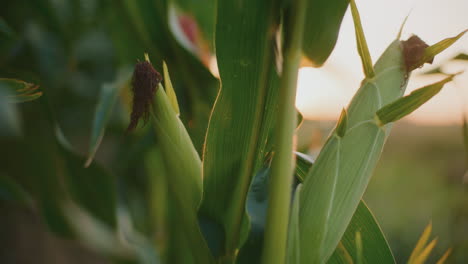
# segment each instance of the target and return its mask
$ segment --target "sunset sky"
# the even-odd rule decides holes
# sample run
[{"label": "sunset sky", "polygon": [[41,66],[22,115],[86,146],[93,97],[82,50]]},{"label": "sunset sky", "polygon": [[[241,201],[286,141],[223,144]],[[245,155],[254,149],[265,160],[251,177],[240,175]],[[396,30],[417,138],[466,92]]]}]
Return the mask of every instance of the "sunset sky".
[{"label": "sunset sky", "polygon": [[[451,37],[468,28],[468,0],[396,0],[390,1],[378,0],[358,0],[357,2],[371,55],[374,63],[386,48],[395,38],[402,22],[406,16],[410,14],[401,38],[406,39],[414,33],[431,45],[447,37]],[[339,38],[335,49],[324,67],[319,69],[311,68],[302,68],[299,73],[298,90],[296,105],[307,119],[336,119],[341,109],[346,106],[358,87],[363,75],[360,59],[357,52],[352,18],[349,9],[343,21]],[[451,124],[460,123],[462,119],[462,109],[468,110],[468,63],[450,63],[444,69],[449,72],[466,71],[463,75],[458,76],[453,83],[447,85],[441,93],[405,119],[409,121],[428,124]],[[461,52],[468,53],[468,33],[451,47],[436,58],[433,65],[426,65],[422,71],[431,69]],[[421,69],[413,73],[406,93],[441,79],[443,76],[420,76]]]}]

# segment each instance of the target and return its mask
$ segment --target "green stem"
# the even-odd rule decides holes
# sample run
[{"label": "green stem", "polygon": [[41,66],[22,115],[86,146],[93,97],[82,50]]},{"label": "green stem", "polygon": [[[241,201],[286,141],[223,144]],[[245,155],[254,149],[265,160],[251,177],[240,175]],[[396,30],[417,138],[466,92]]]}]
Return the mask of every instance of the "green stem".
[{"label": "green stem", "polygon": [[293,153],[293,139],[297,116],[296,117],[295,102],[298,69],[302,53],[302,39],[304,27],[307,0],[296,0],[291,2],[291,7],[289,11],[289,21],[285,24],[286,36],[283,67],[283,71],[280,82],[279,108],[274,141],[277,145],[274,157],[272,163],[272,172],[269,185],[269,204],[267,213],[267,217],[263,255],[262,260],[264,264],[280,264],[285,263],[289,214],[291,185],[294,166]]}]

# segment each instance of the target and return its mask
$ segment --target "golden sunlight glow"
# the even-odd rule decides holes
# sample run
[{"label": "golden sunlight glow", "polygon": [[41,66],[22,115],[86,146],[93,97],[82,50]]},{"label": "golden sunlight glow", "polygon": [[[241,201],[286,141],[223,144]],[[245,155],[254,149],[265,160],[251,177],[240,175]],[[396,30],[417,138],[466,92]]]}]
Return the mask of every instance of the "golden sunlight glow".
[{"label": "golden sunlight glow", "polygon": [[[409,14],[409,18],[403,31],[403,39],[407,38],[414,32],[430,45],[445,38],[453,36],[468,28],[468,21],[465,14],[468,9],[468,1],[462,0],[439,1],[435,0],[400,0],[388,1],[360,0],[356,3],[360,11],[364,29],[374,63],[384,50],[394,39],[404,18]],[[342,108],[346,106],[359,86],[363,76],[361,64],[356,47],[354,29],[349,9],[343,21],[337,45],[324,67],[318,69],[306,67],[300,69],[298,79],[298,93],[296,99],[296,106],[305,118],[319,120],[337,119]],[[463,110],[468,112],[468,63],[450,63],[443,69],[450,73],[465,70],[464,74],[458,77],[425,105],[408,116],[405,120],[418,123],[447,125],[456,123],[461,124]],[[440,65],[461,52],[468,53],[468,35],[464,35],[456,44],[435,58],[434,66],[427,65],[421,70],[417,70],[413,73],[407,89],[407,94],[413,90],[442,79],[442,75],[424,76],[420,72],[427,71]]]}]

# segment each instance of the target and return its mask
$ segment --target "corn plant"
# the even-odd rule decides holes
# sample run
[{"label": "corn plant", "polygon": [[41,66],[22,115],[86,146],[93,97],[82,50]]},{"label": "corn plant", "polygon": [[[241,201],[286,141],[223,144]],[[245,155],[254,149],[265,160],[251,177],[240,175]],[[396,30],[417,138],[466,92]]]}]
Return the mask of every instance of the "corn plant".
[{"label": "corn plant", "polygon": [[[0,192],[5,199],[20,201],[28,207],[38,208],[46,223],[55,234],[79,240],[116,262],[151,263],[395,263],[393,255],[379,226],[362,197],[394,123],[434,97],[456,74],[404,96],[406,86],[413,70],[431,62],[435,56],[450,46],[467,31],[429,46],[416,35],[403,42],[399,33],[374,65],[369,54],[357,7],[353,0],[233,1],[205,1],[205,13],[188,1],[122,1],[114,11],[125,16],[138,40],[149,51],[132,69],[127,65],[118,72],[115,81],[103,84],[96,107],[87,158],[81,157],[66,138],[51,107],[54,98],[36,91],[37,86],[11,79],[0,79],[6,93],[0,100],[10,104],[39,99],[48,133],[41,143],[35,138],[20,144],[42,148],[43,156],[26,147],[34,165],[23,173],[37,173],[41,179],[33,189],[0,174]],[[306,155],[295,151],[293,139],[298,120],[294,105],[298,68],[303,55],[317,67],[323,65],[334,48],[342,18],[349,5],[353,16],[358,49],[365,77],[359,89],[340,117],[315,161]],[[215,54],[219,71],[219,81],[210,75],[200,59],[183,50],[171,34],[168,14],[174,10],[191,11],[209,50]],[[122,167],[117,178],[94,159],[109,127],[116,104],[124,111],[129,125],[120,125],[120,137],[135,139],[121,144],[122,159],[111,166]],[[425,247],[430,231],[426,230],[410,258],[409,263],[424,263],[435,242]],[[140,170],[144,170],[142,184],[135,183]],[[54,162],[61,164],[50,169],[46,165]],[[15,174],[13,170],[5,170],[4,174]],[[448,258],[448,253],[441,257],[441,262]]]}]

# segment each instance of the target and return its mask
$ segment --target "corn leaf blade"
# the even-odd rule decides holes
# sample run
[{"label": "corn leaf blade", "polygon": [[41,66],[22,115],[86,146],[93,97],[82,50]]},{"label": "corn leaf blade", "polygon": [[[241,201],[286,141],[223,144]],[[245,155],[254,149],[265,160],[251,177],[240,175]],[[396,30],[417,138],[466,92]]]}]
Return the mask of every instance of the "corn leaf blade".
[{"label": "corn leaf blade", "polygon": [[[394,257],[382,231],[375,218],[365,203],[361,200],[340,242],[327,263],[331,264],[346,263],[353,263],[353,259],[357,258],[355,238],[355,235],[357,231],[361,232],[363,244],[363,263],[395,263]],[[297,161],[296,166],[296,176],[299,181],[303,182],[312,165],[312,161],[307,155],[300,153],[296,153],[296,157]],[[299,245],[291,246],[289,250],[293,250],[294,247]],[[303,263],[301,262],[291,262],[294,263]]]},{"label": "corn leaf blade", "polygon": [[321,66],[327,59],[333,50],[337,40],[341,23],[348,6],[348,0],[309,0],[307,6],[305,27],[302,46],[304,53],[316,68],[317,67]]},{"label": "corn leaf blade", "polygon": [[414,91],[410,94],[399,99],[385,106],[378,110],[376,114],[380,122],[384,125],[389,123],[394,122],[408,115],[417,109],[429,100],[438,93],[440,92],[444,85],[452,80],[455,77],[452,75],[440,81],[430,85],[424,87]]},{"label": "corn leaf blade", "polygon": [[301,250],[301,261],[314,262],[324,262],[329,259],[339,242],[353,216],[381,152],[390,127],[381,128],[375,122],[373,118],[378,109],[401,96],[406,86],[406,73],[404,69],[402,52],[399,41],[395,41],[387,49],[375,65],[375,76],[370,79],[365,79],[347,109],[348,117],[347,128],[344,137],[339,137],[335,131],[325,144],[317,159],[305,180],[301,198],[301,247],[308,245],[307,249]]},{"label": "corn leaf blade", "polygon": [[245,202],[252,177],[260,167],[264,157],[266,142],[271,130],[268,126],[275,121],[270,116],[275,110],[273,94],[277,92],[277,76],[274,66],[273,51],[272,47],[273,37],[270,33],[274,24],[275,17],[272,12],[275,7],[275,3],[268,1],[218,1],[218,18],[216,28],[216,47],[218,66],[222,85],[211,115],[206,138],[203,159],[204,197],[201,214],[223,226],[226,234],[226,240],[223,247],[227,258],[233,258],[235,250],[240,244],[247,233],[245,227],[248,222],[245,212]]},{"label": "corn leaf blade", "polygon": [[211,254],[199,228],[197,217],[197,210],[200,206],[202,195],[202,178],[201,161],[187,131],[174,110],[162,86],[160,84],[152,105],[151,118],[157,143],[160,148],[164,162],[165,171],[172,176],[167,178],[168,187],[171,193],[171,203],[174,203],[174,214],[181,218],[183,232],[176,231],[181,236],[182,240],[188,242],[185,246],[194,245],[197,247],[190,249],[194,260],[198,263],[212,263],[212,259]]},{"label": "corn leaf blade", "polygon": [[432,60],[432,58],[452,45],[465,34],[468,30],[468,29],[463,31],[457,35],[453,37],[442,40],[437,43],[432,45],[429,47],[425,49],[424,54],[419,63],[417,64],[420,66],[424,64],[426,62]]},{"label": "corn leaf blade", "polygon": [[[362,239],[362,263],[395,263],[394,257],[388,244],[375,218],[365,203],[361,201],[356,211],[341,240],[342,247],[346,250],[346,253],[350,255],[352,259],[358,259],[358,252],[356,248],[357,243],[356,238],[356,233],[359,231]],[[342,252],[339,245],[327,263],[342,263],[342,259],[346,259]]]}]

